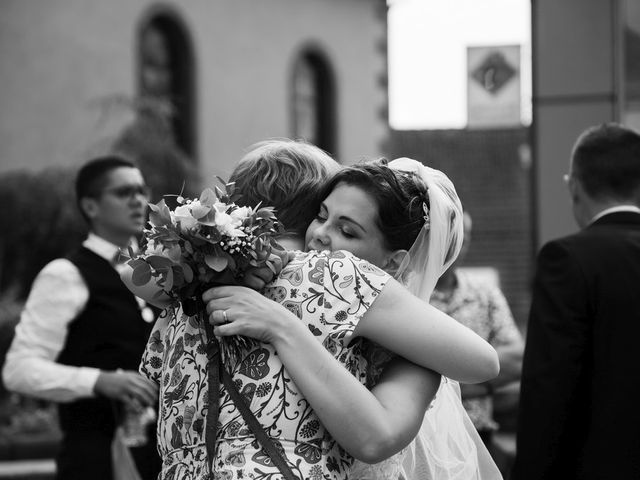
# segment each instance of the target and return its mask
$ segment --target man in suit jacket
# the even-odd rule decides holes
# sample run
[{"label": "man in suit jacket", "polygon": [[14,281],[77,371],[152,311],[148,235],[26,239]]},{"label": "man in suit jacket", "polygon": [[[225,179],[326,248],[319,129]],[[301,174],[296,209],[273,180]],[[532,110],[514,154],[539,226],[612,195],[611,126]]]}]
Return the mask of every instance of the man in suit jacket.
[{"label": "man in suit jacket", "polygon": [[511,480],[538,479],[636,479],[640,478],[640,331],[640,138],[637,133],[622,126],[610,123],[588,129],[577,139],[571,158],[570,173],[566,176],[574,215],[582,231],[545,244],[538,256],[523,366],[517,440],[517,453]]},{"label": "man in suit jacket", "polygon": [[[4,381],[8,389],[59,403],[59,417],[63,438],[57,460],[57,478],[61,480],[90,479],[112,480],[112,442],[117,424],[122,420],[123,404],[155,405],[157,401],[157,386],[136,372],[154,320],[154,314],[123,285],[117,272],[120,253],[143,228],[146,217],[148,194],[141,172],[131,163],[118,157],[104,157],[90,161],[79,170],[76,180],[76,194],[80,211],[90,226],[90,233],[80,248],[68,257],[54,260],[45,266],[34,281],[3,368]],[[153,436],[147,444],[130,450],[143,480],[155,479],[161,467]]]}]

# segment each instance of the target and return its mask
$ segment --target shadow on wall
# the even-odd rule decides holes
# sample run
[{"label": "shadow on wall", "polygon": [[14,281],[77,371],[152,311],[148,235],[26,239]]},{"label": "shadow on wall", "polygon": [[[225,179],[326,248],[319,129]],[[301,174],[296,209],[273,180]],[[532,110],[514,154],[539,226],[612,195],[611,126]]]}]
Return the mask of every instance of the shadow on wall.
[{"label": "shadow on wall", "polygon": [[[152,99],[141,99],[132,101],[131,106],[135,111],[135,120],[129,125],[125,127],[113,143],[110,149],[123,155],[138,164],[145,178],[153,193],[152,201],[157,202],[165,195],[176,195],[182,193],[186,196],[192,197],[200,194],[201,180],[194,159],[189,158],[181,149],[177,143],[171,120],[173,113],[172,108],[165,102]],[[166,197],[166,201],[170,208],[175,208],[175,197]]]}]

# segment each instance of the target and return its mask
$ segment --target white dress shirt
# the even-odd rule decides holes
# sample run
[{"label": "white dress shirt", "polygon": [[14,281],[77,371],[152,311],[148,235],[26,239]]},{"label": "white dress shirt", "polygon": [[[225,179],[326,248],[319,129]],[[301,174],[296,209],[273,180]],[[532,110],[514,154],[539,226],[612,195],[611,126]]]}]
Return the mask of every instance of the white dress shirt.
[{"label": "white dress shirt", "polygon": [[[65,344],[69,325],[85,307],[89,299],[89,290],[76,266],[66,258],[60,258],[52,261],[43,268],[35,279],[18,324],[15,330],[15,336],[6,357],[2,375],[7,388],[20,393],[58,402],[69,402],[80,398],[95,396],[94,387],[100,371],[96,368],[71,366],[60,364],[55,361]],[[82,245],[111,263],[119,252],[119,247],[94,234],[90,233]]]},{"label": "white dress shirt", "polygon": [[624,212],[629,212],[640,213],[640,208],[634,205],[618,205],[620,206],[612,207],[608,208],[600,212],[593,217],[590,223],[593,223],[604,216],[611,213]]}]

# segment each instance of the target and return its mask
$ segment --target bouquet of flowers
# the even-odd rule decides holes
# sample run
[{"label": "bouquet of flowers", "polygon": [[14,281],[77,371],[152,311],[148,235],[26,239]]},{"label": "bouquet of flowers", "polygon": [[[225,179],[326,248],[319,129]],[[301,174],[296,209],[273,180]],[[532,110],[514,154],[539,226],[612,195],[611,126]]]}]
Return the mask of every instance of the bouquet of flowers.
[{"label": "bouquet of flowers", "polygon": [[164,199],[156,204],[150,204],[149,228],[144,230],[140,253],[129,252],[131,257],[128,263],[132,268],[132,283],[137,286],[145,285],[153,279],[160,288],[158,295],[166,294],[174,300],[174,306],[182,303],[183,310],[188,316],[203,313],[204,307],[200,297],[204,290],[212,286],[240,284],[246,271],[251,268],[267,267],[276,272],[269,258],[273,249],[281,249],[274,239],[282,230],[271,207],[240,207],[234,201],[234,185],[220,180],[222,187],[206,188],[198,198],[190,199],[177,195],[177,207],[172,212],[166,204]]}]

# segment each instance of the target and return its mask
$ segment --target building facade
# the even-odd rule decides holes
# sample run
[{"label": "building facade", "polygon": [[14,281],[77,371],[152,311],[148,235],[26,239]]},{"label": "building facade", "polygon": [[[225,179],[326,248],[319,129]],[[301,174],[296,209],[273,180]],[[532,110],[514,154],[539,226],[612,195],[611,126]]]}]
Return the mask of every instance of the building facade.
[{"label": "building facade", "polygon": [[3,0],[0,7],[0,172],[22,167],[37,169],[50,165],[76,165],[104,147],[130,119],[131,109],[125,107],[145,95],[169,100],[173,111],[172,124],[177,143],[195,162],[205,182],[215,175],[226,177],[247,147],[257,141],[275,137],[305,138],[323,147],[346,164],[365,156],[378,156],[387,135],[386,1],[382,0],[271,0],[258,2],[250,0],[114,0],[107,2],[80,0],[55,0],[39,1]]},{"label": "building facade", "polygon": [[532,142],[534,161],[534,221],[538,247],[548,240],[576,231],[577,227],[573,219],[563,175],[568,172],[571,148],[580,133],[587,127],[609,121],[623,122],[636,129],[640,129],[640,49],[640,2],[633,0],[533,0],[532,5],[533,84],[533,121]]},{"label": "building facade", "polygon": [[407,156],[417,159],[430,166],[444,171],[454,183],[465,210],[471,215],[473,222],[470,247],[462,266],[478,268],[482,267],[494,270],[517,323],[523,328],[526,324],[530,301],[530,283],[532,272],[533,242],[531,209],[529,129],[524,127],[488,130],[463,129],[459,130],[391,131],[389,150],[390,157]]}]

